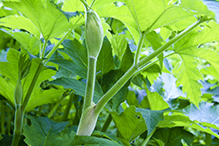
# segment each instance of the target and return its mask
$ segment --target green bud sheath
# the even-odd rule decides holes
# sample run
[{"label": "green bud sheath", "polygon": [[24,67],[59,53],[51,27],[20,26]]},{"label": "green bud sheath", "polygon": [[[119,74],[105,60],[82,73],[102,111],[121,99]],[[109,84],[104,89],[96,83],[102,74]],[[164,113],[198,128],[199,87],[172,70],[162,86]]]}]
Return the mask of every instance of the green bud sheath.
[{"label": "green bud sheath", "polygon": [[92,133],[96,125],[97,120],[98,116],[98,113],[95,112],[95,106],[97,105],[91,105],[91,106],[87,108],[83,111],[81,119],[79,124],[77,134],[75,135],[85,135],[90,136]]},{"label": "green bud sheath", "polygon": [[23,95],[23,92],[21,80],[18,80],[16,86],[15,87],[14,96],[15,104],[16,106],[21,104],[22,99]]},{"label": "green bud sheath", "polygon": [[93,57],[97,58],[101,49],[103,40],[103,36],[104,34],[103,29],[100,18],[96,12],[92,10],[87,10],[89,11],[86,11],[85,30],[85,40],[88,51],[88,55]]}]

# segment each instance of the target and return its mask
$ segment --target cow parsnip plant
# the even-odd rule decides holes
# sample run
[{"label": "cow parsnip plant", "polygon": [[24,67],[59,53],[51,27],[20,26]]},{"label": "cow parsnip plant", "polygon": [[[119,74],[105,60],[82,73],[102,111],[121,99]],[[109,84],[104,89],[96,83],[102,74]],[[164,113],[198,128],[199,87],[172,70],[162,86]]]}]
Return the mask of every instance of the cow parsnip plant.
[{"label": "cow parsnip plant", "polygon": [[0,86],[1,128],[0,145],[7,145],[56,146],[63,145],[67,146],[76,145],[111,145],[115,146],[142,145],[174,146],[183,145],[217,145],[219,136],[218,106],[219,56],[218,52],[219,28],[214,12],[208,9],[207,5],[213,5],[217,10],[218,2],[209,0],[206,5],[200,0],[125,0],[119,1],[111,0],[4,0],[0,2],[0,47],[1,51],[0,58]]}]

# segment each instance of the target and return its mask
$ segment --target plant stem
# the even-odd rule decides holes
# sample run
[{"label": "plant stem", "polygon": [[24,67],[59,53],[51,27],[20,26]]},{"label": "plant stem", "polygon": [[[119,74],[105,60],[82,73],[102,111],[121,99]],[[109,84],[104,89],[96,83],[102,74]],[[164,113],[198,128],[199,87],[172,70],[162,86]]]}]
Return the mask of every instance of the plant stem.
[{"label": "plant stem", "polygon": [[112,120],[112,118],[111,114],[109,114],[101,130],[101,132],[106,132]]},{"label": "plant stem", "polygon": [[98,102],[96,105],[95,111],[98,113],[102,112],[101,111],[109,100],[119,91],[135,72],[136,70],[137,72],[137,68],[134,64],[118,81],[106,92]]},{"label": "plant stem", "polygon": [[37,80],[40,74],[42,69],[43,69],[43,65],[44,66],[42,62],[40,62],[35,74],[30,85],[28,90],[24,99],[24,101],[21,107],[21,110],[24,111],[25,111],[27,105],[33,90]]},{"label": "plant stem", "polygon": [[17,146],[19,141],[22,128],[23,119],[26,107],[31,95],[31,94],[33,90],[40,73],[43,67],[43,65],[41,61],[38,67],[31,83],[25,97],[24,101],[22,105],[15,109],[15,113],[14,126],[14,135],[13,139],[12,146]]},{"label": "plant stem", "polygon": [[95,86],[95,82],[96,68],[96,63],[97,59],[95,57],[89,56],[88,65],[87,81],[86,85],[85,98],[84,97],[83,111],[87,108],[91,106],[93,99],[94,90]]},{"label": "plant stem", "polygon": [[67,106],[65,109],[62,119],[62,121],[64,121],[68,119],[68,115],[71,108],[72,104],[75,94],[73,93],[71,93],[70,96]]},{"label": "plant stem", "polygon": [[[40,59],[43,59],[44,57],[45,52],[47,43],[47,40],[43,40],[45,41],[43,45],[43,51],[44,52],[40,53]],[[40,52],[41,52],[41,51],[40,50]]]},{"label": "plant stem", "polygon": [[14,128],[13,137],[12,146],[18,146],[20,138],[20,136],[22,132],[22,126],[24,114],[24,110],[23,112],[20,106],[19,107],[19,108],[15,110],[15,115],[14,124]]},{"label": "plant stem", "polygon": [[4,100],[2,100],[0,101],[1,105],[0,103],[1,109],[1,132],[0,130],[1,134],[5,134],[5,125],[4,127],[5,123],[5,108],[6,106],[4,104]]},{"label": "plant stem", "polygon": [[63,100],[67,95],[62,95],[62,96],[55,105],[47,116],[49,118],[51,118],[56,110]]},{"label": "plant stem", "polygon": [[150,139],[152,137],[156,130],[156,128],[150,133],[151,134],[147,136],[147,137],[142,144],[142,146],[146,146]]},{"label": "plant stem", "polygon": [[[134,64],[117,82],[105,93],[99,101],[96,106],[96,112],[100,113],[101,111],[109,100],[120,90],[123,86],[133,75],[138,69]],[[162,53],[165,50],[171,45],[176,42],[187,34],[201,23],[207,20],[208,19],[200,19],[183,31],[178,35],[162,46],[155,51],[151,54],[148,56],[144,58],[139,61],[138,65],[140,68],[143,67],[150,61],[155,57]]]},{"label": "plant stem", "polygon": [[153,52],[153,53],[146,57],[140,60],[139,64],[137,64],[141,67],[143,66],[155,57],[159,55],[170,46],[174,43],[175,43],[187,34],[192,30],[197,27],[197,26],[203,22],[203,20],[199,20],[197,21],[193,24],[187,28],[179,34],[165,44]]},{"label": "plant stem", "polygon": [[145,32],[142,34],[141,32],[140,37],[140,38],[137,49],[135,54],[135,58],[134,63],[136,66],[137,68],[138,66],[138,64],[141,53],[141,49],[144,41],[145,35],[146,37],[147,32]]},{"label": "plant stem", "polygon": [[72,29],[69,29],[63,36],[59,41],[52,49],[46,56],[44,61],[43,62],[45,65],[48,61],[52,56],[58,48],[62,42],[66,39],[67,36],[71,33]]}]

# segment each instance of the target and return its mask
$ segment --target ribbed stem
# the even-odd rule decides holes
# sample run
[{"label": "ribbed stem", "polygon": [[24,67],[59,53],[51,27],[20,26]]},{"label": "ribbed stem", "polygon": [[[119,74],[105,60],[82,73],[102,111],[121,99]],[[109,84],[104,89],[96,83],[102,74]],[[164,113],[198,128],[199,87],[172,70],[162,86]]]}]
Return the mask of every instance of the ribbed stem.
[{"label": "ribbed stem", "polygon": [[88,62],[88,66],[87,79],[86,88],[84,101],[83,110],[84,110],[92,105],[93,97],[94,93],[95,83],[96,67],[96,60],[98,60],[94,57],[90,56]]}]

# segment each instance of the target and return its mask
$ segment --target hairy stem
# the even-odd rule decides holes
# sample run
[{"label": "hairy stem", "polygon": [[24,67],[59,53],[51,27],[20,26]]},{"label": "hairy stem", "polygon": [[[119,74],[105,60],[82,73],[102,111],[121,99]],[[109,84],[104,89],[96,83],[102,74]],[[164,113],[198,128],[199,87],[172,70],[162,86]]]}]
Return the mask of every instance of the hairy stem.
[{"label": "hairy stem", "polygon": [[146,57],[140,60],[138,65],[141,67],[142,66],[143,66],[155,57],[159,55],[169,47],[173,44],[175,43],[187,34],[192,30],[197,27],[197,26],[203,22],[203,20],[199,20],[197,21],[193,24],[187,28],[179,34],[165,44],[153,52],[153,53]]},{"label": "hairy stem", "polygon": [[22,132],[22,126],[24,114],[24,110],[23,112],[20,106],[19,108],[15,110],[15,115],[14,124],[14,128],[13,137],[12,146],[18,146],[20,138],[20,136]]},{"label": "hairy stem", "polygon": [[[120,90],[123,86],[133,75],[138,69],[134,64],[117,82],[107,91],[99,101],[96,106],[96,112],[100,113],[101,111],[109,100]],[[176,42],[187,34],[201,23],[207,20],[208,19],[201,19],[197,21],[189,27],[183,31],[178,35],[162,46],[155,51],[153,53],[148,56],[144,58],[139,61],[138,65],[140,68],[144,67],[147,63],[160,54],[168,48],[168,47]]]},{"label": "hairy stem", "polygon": [[88,62],[88,68],[87,79],[86,88],[84,102],[83,106],[83,110],[84,110],[89,107],[91,106],[93,99],[94,90],[95,84],[96,66],[96,60],[98,60],[94,57],[90,56]]},{"label": "hairy stem", "polygon": [[118,81],[106,92],[98,102],[96,106],[96,109],[95,109],[97,113],[100,113],[101,111],[109,100],[119,91],[132,76],[135,72],[136,70],[137,72],[137,68],[134,64]]}]

